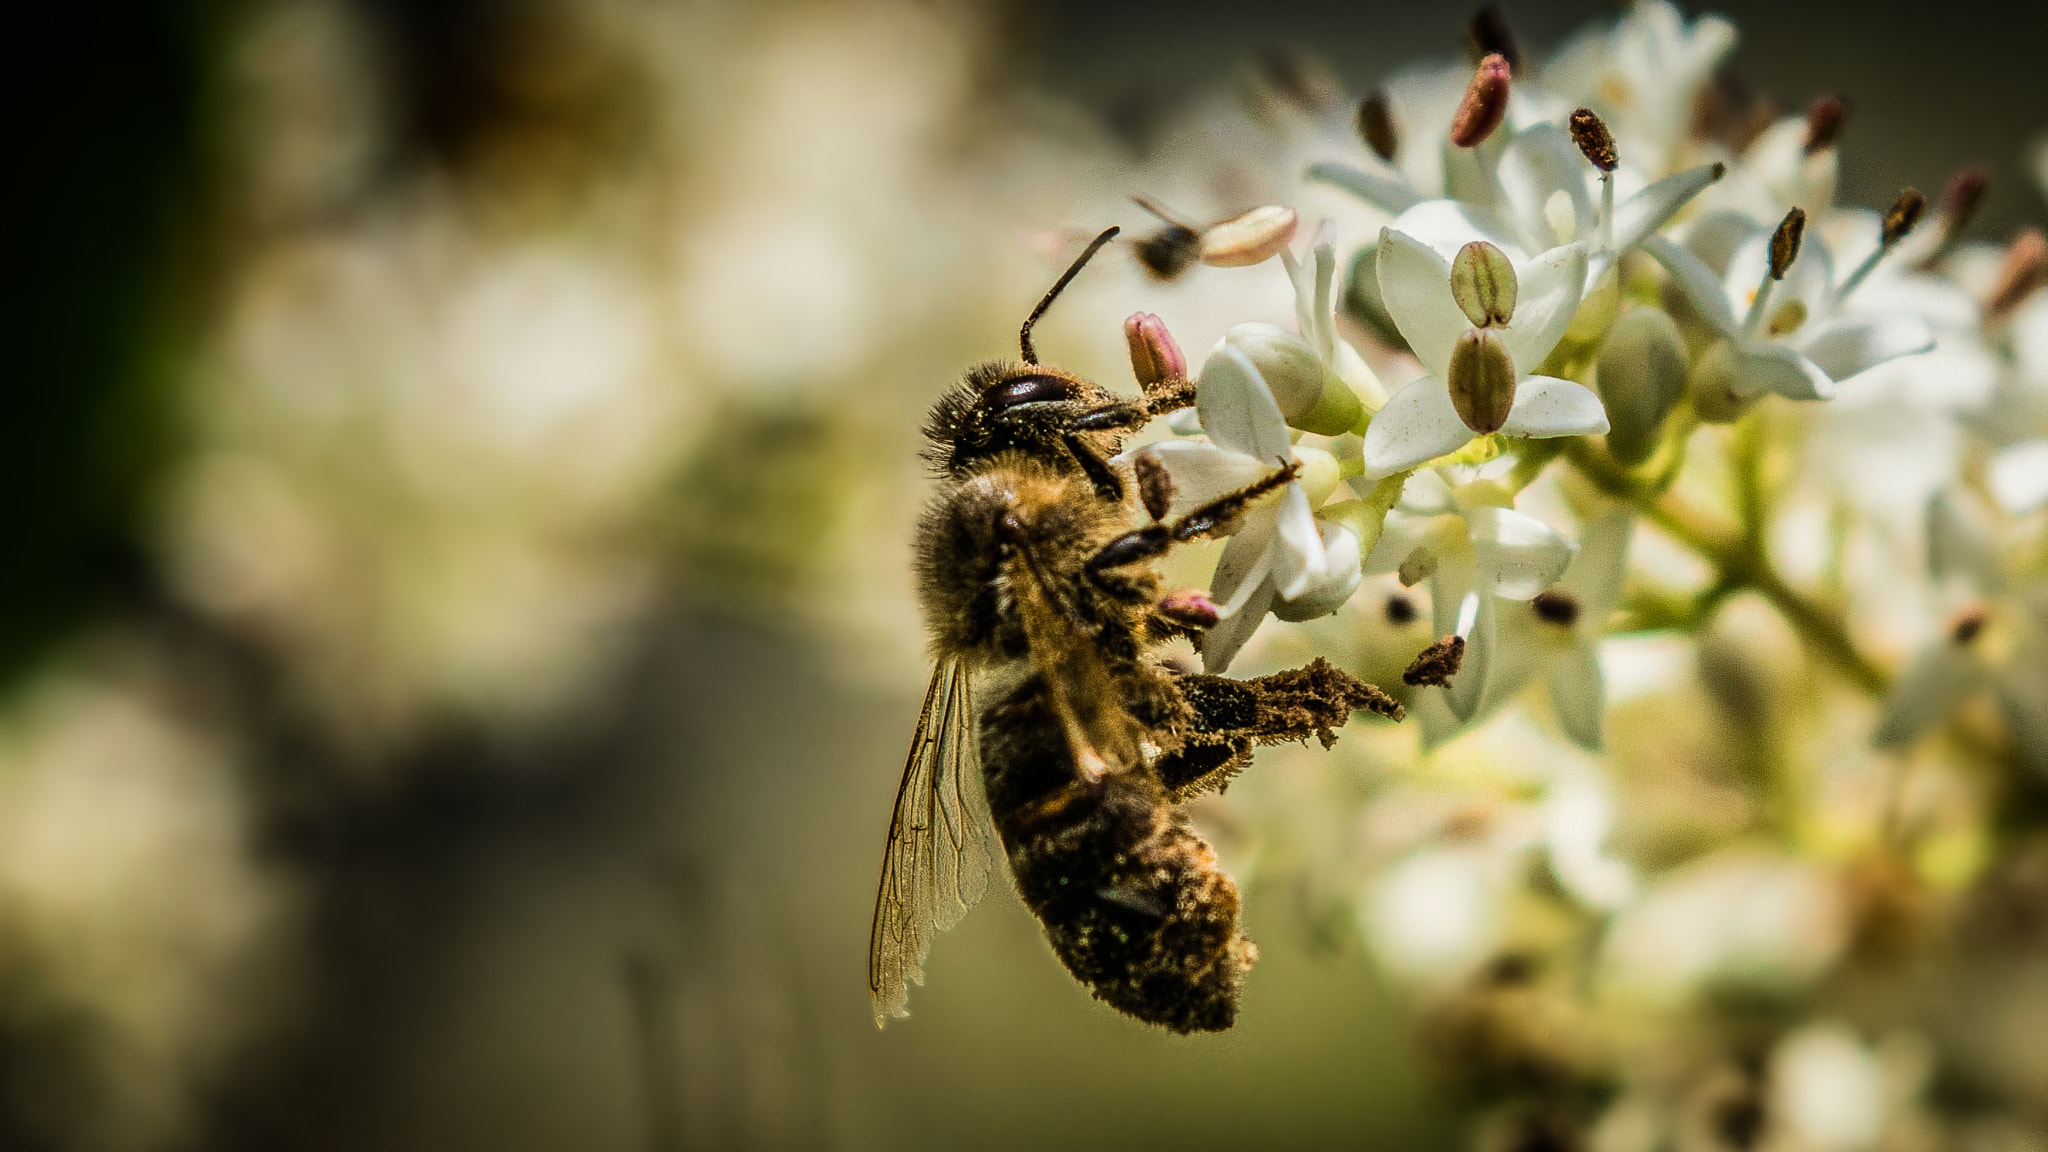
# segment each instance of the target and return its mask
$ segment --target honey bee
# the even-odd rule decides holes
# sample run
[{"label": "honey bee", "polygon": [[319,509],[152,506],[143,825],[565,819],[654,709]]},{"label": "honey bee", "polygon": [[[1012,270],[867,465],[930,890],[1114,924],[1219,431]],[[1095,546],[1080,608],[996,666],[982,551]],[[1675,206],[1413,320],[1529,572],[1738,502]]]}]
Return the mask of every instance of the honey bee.
[{"label": "honey bee", "polygon": [[1247,681],[1178,673],[1160,663],[1153,650],[1175,636],[1195,637],[1218,616],[1200,592],[1164,592],[1152,563],[1176,544],[1226,531],[1247,504],[1293,478],[1287,461],[1259,481],[1172,520],[1164,516],[1171,490],[1162,470],[1112,464],[1125,434],[1193,401],[1193,382],[1178,377],[1146,383],[1140,397],[1122,396],[1036,359],[1030,329],[1084,265],[1118,230],[1103,231],[1045,294],[1019,331],[1022,362],[982,363],[936,403],[925,433],[941,485],[916,530],[914,572],[936,659],[891,818],[870,940],[869,985],[877,1025],[905,1011],[934,935],[962,917],[985,889],[998,837],[1018,891],[1070,973],[1115,1009],[1181,1033],[1227,1029],[1234,1022],[1240,985],[1258,952],[1240,930],[1238,888],[1188,822],[1178,802],[1224,783],[1249,761],[1254,744],[1319,736],[1325,745],[1359,707],[1400,719],[1396,702],[1318,659],[1307,667]]}]

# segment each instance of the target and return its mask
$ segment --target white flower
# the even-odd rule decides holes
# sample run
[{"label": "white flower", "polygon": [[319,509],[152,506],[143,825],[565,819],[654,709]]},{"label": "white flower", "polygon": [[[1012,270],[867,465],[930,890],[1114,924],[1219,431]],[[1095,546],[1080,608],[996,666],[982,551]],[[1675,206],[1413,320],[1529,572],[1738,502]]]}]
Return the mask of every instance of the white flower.
[{"label": "white flower", "polygon": [[1988,689],[1998,698],[2014,728],[2021,759],[2038,768],[2048,768],[2048,577],[2023,547],[2000,549],[1988,511],[1956,494],[1939,494],[1929,503],[1927,548],[1931,576],[1954,586],[1965,602],[1941,635],[1910,659],[1889,693],[1874,740],[1879,747],[1904,745],[1944,719],[1967,697]]},{"label": "white flower", "polygon": [[1254,365],[1291,426],[1324,435],[1339,435],[1352,429],[1368,405],[1375,409],[1386,403],[1386,391],[1368,365],[1336,331],[1334,295],[1335,254],[1326,229],[1319,229],[1306,265],[1285,249],[1280,254],[1295,291],[1298,334],[1269,323],[1251,322],[1236,325],[1226,333],[1223,343],[1244,353]]},{"label": "white flower", "polygon": [[1587,104],[1602,115],[1620,137],[1625,151],[1666,156],[1685,140],[1698,91],[1736,46],[1737,31],[1725,18],[1706,14],[1688,23],[1677,7],[1665,0],[1638,0],[1615,25],[1582,33],[1560,49],[1543,73],[1544,82],[1563,96]]},{"label": "white flower", "polygon": [[[1398,572],[1406,585],[1429,580],[1436,636],[1458,635],[1466,641],[1460,669],[1442,691],[1452,715],[1461,723],[1473,719],[1487,700],[1499,599],[1527,601],[1555,583],[1569,566],[1577,546],[1541,521],[1512,510],[1509,491],[1492,481],[1475,481],[1453,489],[1434,473],[1422,472],[1410,478],[1400,500],[1363,564],[1366,573]],[[1432,745],[1451,734],[1425,725],[1424,740]]]},{"label": "white flower", "polygon": [[1315,520],[1310,487],[1326,498],[1336,482],[1335,462],[1325,453],[1296,453],[1279,407],[1255,365],[1243,351],[1226,343],[1218,347],[1205,363],[1197,383],[1196,406],[1208,441],[1177,440],[1148,445],[1116,458],[1120,464],[1139,451],[1164,464],[1174,487],[1168,516],[1176,516],[1259,481],[1289,463],[1302,462],[1305,476],[1285,484],[1276,495],[1257,500],[1244,514],[1225,547],[1212,581],[1211,592],[1223,619],[1203,636],[1202,651],[1206,671],[1222,672],[1270,610],[1293,621],[1334,612],[1360,584],[1359,541],[1347,528]]},{"label": "white flower", "polygon": [[1487,695],[1487,706],[1504,702],[1531,680],[1541,676],[1560,726],[1573,741],[1594,752],[1601,748],[1605,687],[1598,654],[1606,623],[1621,593],[1633,517],[1619,510],[1586,523],[1573,558],[1554,588],[1539,593],[1523,608],[1502,612],[1498,621],[1497,654],[1492,662],[1494,684]]},{"label": "white flower", "polygon": [[[1367,480],[1378,480],[1458,450],[1479,434],[1454,402],[1454,386],[1462,395],[1476,388],[1505,409],[1505,418],[1489,430],[1516,437],[1549,437],[1607,432],[1609,424],[1597,395],[1572,381],[1530,374],[1559,341],[1584,295],[1588,252],[1583,241],[1555,248],[1529,259],[1511,239],[1485,227],[1486,220],[1449,201],[1419,205],[1382,232],[1378,250],[1378,276],[1386,307],[1428,375],[1401,388],[1371,420],[1363,450]],[[1463,245],[1475,240],[1492,245],[1512,268],[1506,324],[1475,325],[1452,288],[1452,264]],[[1455,380],[1452,364],[1462,345],[1484,355],[1462,360]],[[1487,367],[1476,378],[1467,368],[1474,358]]]},{"label": "white flower", "polygon": [[1725,275],[1719,276],[1694,252],[1661,237],[1646,238],[1642,247],[1662,264],[1697,312],[1721,337],[1694,368],[1694,403],[1707,418],[1731,418],[1764,391],[1797,400],[1831,400],[1838,382],[1897,357],[1923,352],[1934,346],[1933,330],[1924,318],[1910,314],[1843,315],[1827,248],[1817,235],[1797,239],[1791,260],[1774,269],[1771,251],[1791,229],[1789,219],[1776,233],[1752,229],[1729,258]]}]

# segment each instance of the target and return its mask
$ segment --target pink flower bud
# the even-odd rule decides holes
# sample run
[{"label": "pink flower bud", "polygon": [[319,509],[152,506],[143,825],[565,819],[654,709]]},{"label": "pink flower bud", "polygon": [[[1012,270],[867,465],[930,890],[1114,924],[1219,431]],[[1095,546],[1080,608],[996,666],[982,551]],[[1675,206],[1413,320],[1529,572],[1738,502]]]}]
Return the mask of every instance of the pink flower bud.
[{"label": "pink flower bud", "polygon": [[1141,386],[1149,387],[1168,380],[1185,378],[1187,370],[1185,357],[1161,319],[1153,314],[1138,312],[1128,317],[1124,325],[1134,375]]}]

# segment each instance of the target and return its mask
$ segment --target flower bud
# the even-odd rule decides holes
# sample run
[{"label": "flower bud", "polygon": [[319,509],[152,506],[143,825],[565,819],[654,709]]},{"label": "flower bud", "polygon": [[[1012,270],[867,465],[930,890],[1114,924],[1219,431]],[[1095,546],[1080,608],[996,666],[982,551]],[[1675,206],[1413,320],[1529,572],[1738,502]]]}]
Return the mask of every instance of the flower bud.
[{"label": "flower bud", "polygon": [[1386,91],[1377,89],[1359,102],[1356,115],[1356,124],[1360,137],[1377,156],[1390,163],[1394,161],[1399,146],[1399,134]]},{"label": "flower bud", "polygon": [[1514,363],[1497,331],[1488,328],[1465,331],[1454,345],[1448,367],[1448,387],[1453,407],[1469,429],[1481,435],[1498,431],[1505,423],[1513,403],[1517,381]]},{"label": "flower bud", "polygon": [[1598,115],[1586,108],[1579,108],[1570,115],[1568,125],[1571,138],[1587,161],[1604,174],[1613,172],[1618,166],[1618,153],[1613,135]]},{"label": "flower bud", "polygon": [[1226,333],[1223,343],[1242,351],[1258,370],[1286,418],[1291,420],[1315,408],[1326,384],[1324,366],[1315,349],[1302,337],[1284,328],[1264,322],[1246,322],[1234,326]]},{"label": "flower bud", "polygon": [[1799,253],[1806,221],[1806,213],[1800,207],[1793,207],[1774,232],[1769,245],[1769,274],[1773,280],[1782,280]]},{"label": "flower bud", "polygon": [[1198,250],[1201,262],[1216,267],[1237,267],[1257,264],[1277,254],[1292,241],[1299,218],[1294,210],[1283,206],[1263,206],[1213,225],[1201,233]]},{"label": "flower bud", "polygon": [[1359,539],[1345,526],[1319,519],[1316,525],[1325,550],[1326,574],[1312,579],[1301,593],[1291,599],[1276,599],[1271,609],[1276,618],[1289,622],[1300,622],[1326,616],[1337,611],[1350,599],[1362,582],[1362,549]]},{"label": "flower bud", "polygon": [[1615,458],[1632,465],[1647,459],[1656,446],[1662,424],[1684,394],[1688,368],[1683,339],[1675,322],[1661,309],[1638,306],[1623,313],[1610,330],[1597,362],[1596,385],[1611,424],[1605,442]]},{"label": "flower bud", "polygon": [[1512,263],[1500,249],[1483,239],[1465,244],[1456,254],[1451,267],[1451,288],[1455,301],[1475,327],[1485,328],[1505,326],[1511,318],[1517,302],[1518,282]]},{"label": "flower bud", "polygon": [[1714,344],[1700,359],[1688,377],[1687,388],[1691,404],[1702,421],[1713,423],[1729,423],[1740,417],[1751,405],[1755,397],[1743,387],[1740,354],[1732,341],[1722,340]]},{"label": "flower bud", "polygon": [[1183,353],[1160,318],[1149,313],[1135,312],[1125,321],[1124,326],[1134,376],[1140,385],[1149,388],[1165,381],[1186,378],[1187,364]]},{"label": "flower bud", "polygon": [[1469,86],[1454,115],[1450,135],[1451,144],[1463,148],[1472,148],[1485,141],[1504,119],[1510,92],[1510,65],[1504,56],[1494,52],[1481,61]]}]

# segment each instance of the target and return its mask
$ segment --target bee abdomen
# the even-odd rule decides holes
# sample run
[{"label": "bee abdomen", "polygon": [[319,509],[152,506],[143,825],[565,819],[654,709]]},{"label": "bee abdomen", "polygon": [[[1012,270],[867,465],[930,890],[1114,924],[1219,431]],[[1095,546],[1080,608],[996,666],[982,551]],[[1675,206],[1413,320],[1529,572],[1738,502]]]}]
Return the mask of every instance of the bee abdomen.
[{"label": "bee abdomen", "polygon": [[1256,947],[1239,932],[1239,897],[1235,882],[1219,868],[1215,854],[1172,807],[1161,785],[1141,768],[1116,771],[1096,782],[1081,781],[1035,684],[1028,684],[984,714],[981,739],[991,807],[1021,897],[1038,918],[1063,965],[1101,1000],[1132,1016],[1182,1033],[1225,1030],[1233,1024],[1242,980],[1257,956]]},{"label": "bee abdomen", "polygon": [[1025,835],[1009,846],[1012,869],[1027,905],[1039,916],[1054,950],[1071,973],[1100,999],[1123,1012],[1181,1033],[1225,1030],[1233,1024],[1241,985],[1258,952],[1239,930],[1239,893],[1233,880],[1219,868],[1214,851],[1166,806],[1163,795],[1148,778],[1111,777],[1089,789],[1103,794],[1086,819],[1090,835]]}]

